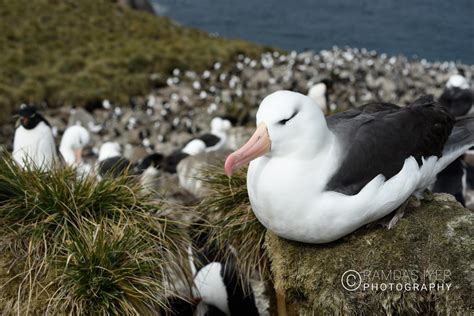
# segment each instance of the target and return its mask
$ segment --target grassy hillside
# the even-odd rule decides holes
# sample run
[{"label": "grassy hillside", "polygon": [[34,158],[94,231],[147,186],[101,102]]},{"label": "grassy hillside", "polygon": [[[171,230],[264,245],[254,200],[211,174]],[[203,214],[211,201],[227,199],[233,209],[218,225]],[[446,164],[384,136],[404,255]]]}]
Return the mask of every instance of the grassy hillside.
[{"label": "grassy hillside", "polygon": [[[151,87],[158,85],[173,68],[201,70],[218,60],[224,63],[242,51],[252,55],[261,52],[262,47],[239,40],[229,40],[213,37],[203,32],[178,26],[171,20],[118,6],[111,1],[99,0],[64,1],[52,0],[20,0],[14,1],[0,0],[0,46],[2,50],[0,57],[0,107],[5,118],[19,102],[45,100],[53,106],[57,106],[67,102],[79,104],[97,97],[126,102],[131,95],[147,93]],[[162,74],[162,78],[152,82],[149,76],[153,73]]]}]

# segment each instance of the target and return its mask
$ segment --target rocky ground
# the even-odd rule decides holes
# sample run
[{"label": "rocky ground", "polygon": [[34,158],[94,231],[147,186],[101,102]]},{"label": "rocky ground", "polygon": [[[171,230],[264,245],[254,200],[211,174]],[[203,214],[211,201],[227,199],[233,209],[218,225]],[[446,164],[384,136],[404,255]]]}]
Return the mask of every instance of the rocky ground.
[{"label": "rocky ground", "polygon": [[[153,91],[147,96],[130,97],[130,104],[116,104],[113,100],[88,104],[88,112],[81,108],[76,109],[71,105],[58,109],[45,108],[43,112],[56,129],[58,142],[62,133],[67,126],[79,122],[90,129],[93,134],[89,159],[94,160],[102,143],[108,141],[118,141],[123,147],[124,156],[134,161],[153,151],[168,154],[181,146],[192,137],[209,131],[211,118],[217,115],[233,115],[237,120],[237,125],[252,125],[260,101],[267,95],[276,90],[285,89],[306,93],[311,86],[323,80],[333,82],[329,95],[331,113],[358,106],[373,101],[383,101],[406,105],[422,94],[440,95],[449,76],[462,68],[467,79],[472,83],[474,75],[474,66],[445,62],[429,62],[425,60],[409,60],[403,56],[389,56],[364,49],[334,48],[317,53],[310,52],[282,54],[277,52],[267,52],[258,60],[241,55],[231,64],[216,63],[208,70],[199,73],[174,69],[172,76],[164,79],[166,86]],[[15,127],[11,124],[1,127],[7,147],[11,147]]]},{"label": "rocky ground", "polygon": [[[267,232],[266,242],[276,289],[285,293],[289,315],[432,315],[436,314],[465,315],[472,314],[472,239],[473,213],[461,207],[449,194],[435,194],[418,205],[409,205],[408,210],[398,224],[391,230],[384,229],[362,228],[327,247],[303,244],[285,240]],[[360,277],[361,283],[354,282],[355,287],[350,290],[339,284],[344,281],[350,270]],[[407,290],[396,290],[396,283],[403,286],[438,286],[437,290],[418,290],[414,287]],[[392,284],[393,290],[374,290],[374,286],[382,285],[384,282]],[[393,276],[402,271],[411,271],[403,276]],[[389,270],[395,273],[388,277]],[[383,278],[377,273],[386,274]],[[370,286],[363,290],[364,285]],[[442,269],[437,273],[432,271]]]},{"label": "rocky ground", "polygon": [[[336,112],[377,100],[404,105],[409,103],[419,96],[427,93],[439,96],[448,77],[459,69],[463,70],[467,79],[472,82],[474,74],[474,67],[452,62],[428,62],[424,60],[409,60],[403,56],[390,56],[363,49],[335,48],[318,53],[310,52],[283,54],[276,52],[263,54],[258,61],[242,55],[231,65],[223,65],[218,61],[210,69],[200,73],[175,69],[172,76],[166,79],[167,86],[153,91],[147,96],[131,97],[130,104],[115,104],[111,99],[106,108],[94,110],[90,116],[78,112],[74,118],[69,117],[75,112],[70,105],[58,110],[45,110],[44,112],[61,134],[65,127],[76,120],[86,124],[90,121],[103,127],[94,139],[93,147],[98,147],[103,141],[114,140],[124,145],[140,146],[141,142],[140,133],[145,136],[157,151],[168,152],[192,136],[209,130],[209,123],[213,116],[227,114],[235,116],[240,125],[251,124],[260,101],[267,95],[276,90],[285,89],[306,93],[312,85],[324,79],[329,79],[333,84],[329,97],[332,112]],[[3,127],[3,131],[6,136],[13,136],[13,126]]]},{"label": "rocky ground", "polygon": [[[92,138],[88,159],[94,160],[102,143],[108,141],[118,141],[123,147],[124,156],[135,161],[154,151],[168,154],[181,146],[192,137],[208,131],[211,119],[218,115],[233,115],[240,126],[252,125],[260,101],[267,95],[276,90],[285,89],[306,93],[311,86],[323,80],[332,82],[329,98],[330,112],[337,112],[373,101],[382,101],[405,105],[423,94],[440,95],[449,76],[462,69],[470,83],[474,78],[474,66],[445,62],[429,62],[425,60],[409,60],[403,56],[389,56],[364,49],[334,48],[317,53],[310,52],[282,54],[274,51],[262,54],[260,59],[254,59],[241,55],[231,64],[216,63],[208,70],[199,73],[174,69],[172,76],[162,79],[167,85],[152,92],[147,96],[131,96],[129,104],[116,104],[112,99],[88,104],[88,111],[68,105],[60,109],[48,109],[46,105],[43,111],[57,134],[58,144],[62,133],[67,126],[79,122],[91,130]],[[11,124],[1,127],[7,149],[11,147],[15,127]]]}]

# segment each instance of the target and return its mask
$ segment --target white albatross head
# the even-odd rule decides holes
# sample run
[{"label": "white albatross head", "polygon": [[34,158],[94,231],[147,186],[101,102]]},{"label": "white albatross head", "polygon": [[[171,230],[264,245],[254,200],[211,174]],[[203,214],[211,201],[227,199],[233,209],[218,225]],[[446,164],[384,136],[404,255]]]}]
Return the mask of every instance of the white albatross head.
[{"label": "white albatross head", "polygon": [[447,89],[452,88],[467,89],[469,88],[469,84],[466,78],[463,76],[459,74],[455,74],[455,75],[450,76],[446,84]]},{"label": "white albatross head", "polygon": [[90,140],[90,135],[87,129],[83,127],[78,125],[74,125],[67,128],[64,133],[61,139],[60,147],[60,151],[66,163],[69,165],[79,164],[82,163],[82,152],[84,147],[89,144]]},{"label": "white albatross head", "polygon": [[115,142],[106,142],[101,145],[101,146],[99,150],[99,154],[98,161],[102,161],[109,158],[122,156],[121,155],[121,147],[119,143]]},{"label": "white albatross head", "polygon": [[199,154],[205,152],[206,146],[206,145],[202,140],[198,139],[193,139],[187,144],[183,147],[181,151],[191,156]]},{"label": "white albatross head", "polygon": [[211,127],[211,133],[218,135],[219,134],[225,134],[232,126],[231,122],[229,120],[220,118],[221,117],[216,117],[214,118],[213,118],[210,125]]},{"label": "white albatross head", "polygon": [[260,105],[256,117],[257,129],[247,143],[227,157],[224,168],[227,175],[230,176],[237,170],[244,165],[261,156],[274,157],[295,157],[299,159],[310,159],[316,155],[321,145],[325,143],[328,130],[324,115],[319,107],[318,108],[310,98],[302,94],[289,91],[278,91],[271,94],[264,99]]},{"label": "white albatross head", "polygon": [[307,95],[315,102],[317,106],[319,106],[324,113],[328,113],[327,103],[326,99],[327,87],[325,83],[321,82],[314,85],[310,88]]}]

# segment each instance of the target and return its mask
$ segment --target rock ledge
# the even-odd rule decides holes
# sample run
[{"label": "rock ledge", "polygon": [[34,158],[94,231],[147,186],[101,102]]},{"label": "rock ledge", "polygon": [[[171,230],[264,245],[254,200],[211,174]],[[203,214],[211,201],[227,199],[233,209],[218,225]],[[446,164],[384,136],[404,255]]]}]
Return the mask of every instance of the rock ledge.
[{"label": "rock ledge", "polygon": [[325,314],[355,314],[359,315],[372,314],[459,314],[466,315],[474,312],[472,295],[473,283],[473,230],[474,214],[445,194],[436,194],[431,201],[423,202],[420,207],[407,209],[405,215],[392,230],[375,227],[361,229],[339,241],[324,245],[310,245],[284,240],[269,232],[266,238],[266,248],[271,261],[271,266],[276,290],[285,296],[288,311],[290,315]]}]

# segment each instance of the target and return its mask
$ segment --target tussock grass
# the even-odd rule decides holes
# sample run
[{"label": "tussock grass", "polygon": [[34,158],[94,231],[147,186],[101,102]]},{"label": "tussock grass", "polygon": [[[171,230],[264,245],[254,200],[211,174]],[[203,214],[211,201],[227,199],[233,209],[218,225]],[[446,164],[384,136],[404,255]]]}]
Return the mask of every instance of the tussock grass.
[{"label": "tussock grass", "polygon": [[[54,311],[67,310],[74,314],[84,314],[91,310],[98,314],[108,314],[112,315],[153,313],[165,299],[162,295],[165,291],[160,281],[161,275],[160,267],[165,263],[156,249],[156,245],[153,240],[141,235],[140,229],[132,225],[118,225],[109,221],[105,221],[98,224],[84,221],[69,233],[71,239],[66,241],[61,247],[54,263],[58,277],[53,284],[57,290],[52,296],[49,308]],[[69,298],[71,293],[75,294],[74,301]]]},{"label": "tussock grass", "polygon": [[196,208],[197,213],[208,222],[208,225],[203,225],[202,229],[209,235],[209,241],[221,250],[224,258],[232,256],[232,252],[227,251],[229,245],[235,250],[238,264],[244,278],[250,278],[256,271],[262,279],[269,279],[269,262],[264,250],[265,234],[266,230],[259,222],[252,211],[247,192],[246,182],[247,168],[242,168],[230,178],[225,175],[222,164],[209,166],[201,180],[206,182],[210,192],[200,203]]},{"label": "tussock grass", "polygon": [[0,309],[5,314],[69,313],[74,315],[93,314],[155,314],[159,307],[165,308],[169,285],[172,280],[187,284],[188,272],[184,263],[188,261],[186,251],[189,241],[177,214],[172,214],[163,208],[161,203],[151,200],[149,195],[142,193],[139,182],[126,177],[98,181],[91,177],[79,179],[73,169],[57,167],[48,172],[19,168],[7,154],[0,157],[0,290]]}]

